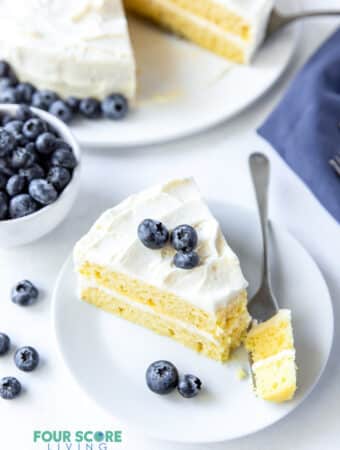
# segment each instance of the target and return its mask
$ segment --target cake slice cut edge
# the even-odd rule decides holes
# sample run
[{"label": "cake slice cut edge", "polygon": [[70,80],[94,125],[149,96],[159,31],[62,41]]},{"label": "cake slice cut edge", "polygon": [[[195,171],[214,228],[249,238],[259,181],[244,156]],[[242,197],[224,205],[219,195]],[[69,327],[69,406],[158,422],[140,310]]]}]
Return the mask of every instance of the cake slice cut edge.
[{"label": "cake slice cut edge", "polygon": [[252,368],[255,383],[254,388],[257,395],[262,399],[278,403],[291,400],[294,396],[297,386],[297,369],[295,361],[295,353],[293,330],[291,319],[291,311],[287,309],[282,309],[274,316],[268,320],[252,327],[245,340],[245,346],[247,350],[251,355],[252,363]]},{"label": "cake slice cut edge", "polygon": [[[240,345],[245,336],[250,319],[247,309],[246,282],[243,277],[237,257],[227,244],[216,221],[201,198],[193,179],[180,179],[145,191],[131,197],[102,215],[87,234],[77,243],[74,253],[75,266],[78,277],[79,296],[83,300],[106,311],[152,330],[161,335],[167,336],[204,355],[222,362],[227,361],[232,350]],[[199,240],[198,252],[202,262],[197,268],[190,270],[177,269],[172,262],[175,250],[170,247],[159,250],[149,250],[137,238],[137,227],[142,220],[150,215],[170,228],[185,222],[197,228]],[[213,277],[225,276],[218,283]],[[190,210],[183,214],[183,205]],[[127,230],[122,224],[129,224]]]}]

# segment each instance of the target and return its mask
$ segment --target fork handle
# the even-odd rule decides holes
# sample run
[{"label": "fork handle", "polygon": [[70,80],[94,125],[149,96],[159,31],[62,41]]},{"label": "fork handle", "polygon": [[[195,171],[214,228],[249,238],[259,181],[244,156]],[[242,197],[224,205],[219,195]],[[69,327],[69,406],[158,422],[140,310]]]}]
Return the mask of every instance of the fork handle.
[{"label": "fork handle", "polygon": [[252,180],[254,185],[260,220],[263,245],[263,264],[261,281],[262,279],[262,286],[269,286],[270,280],[269,258],[268,253],[268,193],[270,174],[270,164],[268,159],[263,153],[252,153],[249,158],[249,163]]}]

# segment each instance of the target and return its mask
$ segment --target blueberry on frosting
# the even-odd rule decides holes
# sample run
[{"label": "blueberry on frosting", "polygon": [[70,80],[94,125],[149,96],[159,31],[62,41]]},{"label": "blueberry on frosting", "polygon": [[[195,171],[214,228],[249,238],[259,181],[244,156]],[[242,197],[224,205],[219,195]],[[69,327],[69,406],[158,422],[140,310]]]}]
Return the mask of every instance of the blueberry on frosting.
[{"label": "blueberry on frosting", "polygon": [[167,229],[161,222],[150,219],[145,219],[138,227],[138,236],[140,240],[147,248],[152,249],[159,249],[164,247],[167,243],[169,239],[169,233]]},{"label": "blueberry on frosting", "polygon": [[188,252],[184,252],[180,251],[175,254],[175,255],[173,260],[174,264],[177,268],[189,270],[195,268],[199,263],[199,255],[194,251]]},{"label": "blueberry on frosting", "polygon": [[198,240],[197,232],[193,227],[183,224],[185,225],[180,225],[175,228],[171,233],[170,240],[171,244],[177,251],[190,252],[196,248]]}]

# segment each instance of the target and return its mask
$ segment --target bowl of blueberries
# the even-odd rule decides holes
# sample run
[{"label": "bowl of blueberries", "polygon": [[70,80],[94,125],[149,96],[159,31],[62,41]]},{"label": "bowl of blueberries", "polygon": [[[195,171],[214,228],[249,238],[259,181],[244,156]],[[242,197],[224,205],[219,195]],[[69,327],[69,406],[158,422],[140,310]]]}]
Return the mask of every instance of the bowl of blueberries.
[{"label": "bowl of blueberries", "polygon": [[26,244],[38,239],[59,225],[69,212],[75,200],[79,188],[80,174],[80,149],[69,129],[61,120],[45,111],[24,105],[0,104],[0,248],[8,248]]}]

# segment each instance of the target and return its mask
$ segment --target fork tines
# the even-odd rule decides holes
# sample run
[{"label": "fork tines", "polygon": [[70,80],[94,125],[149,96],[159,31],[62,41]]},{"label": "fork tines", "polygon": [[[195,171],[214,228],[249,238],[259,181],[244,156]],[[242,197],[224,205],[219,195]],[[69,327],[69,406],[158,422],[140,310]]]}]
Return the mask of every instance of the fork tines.
[{"label": "fork tines", "polygon": [[340,175],[340,154],[336,154],[329,162],[329,163],[339,177]]}]

